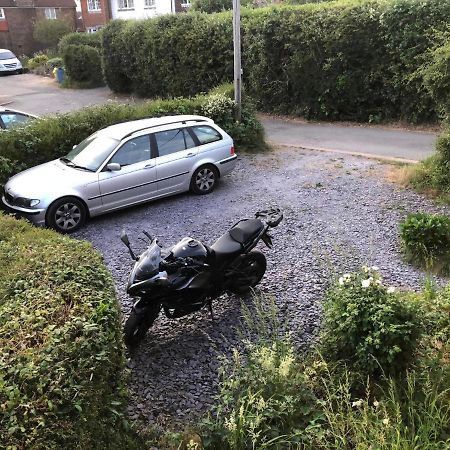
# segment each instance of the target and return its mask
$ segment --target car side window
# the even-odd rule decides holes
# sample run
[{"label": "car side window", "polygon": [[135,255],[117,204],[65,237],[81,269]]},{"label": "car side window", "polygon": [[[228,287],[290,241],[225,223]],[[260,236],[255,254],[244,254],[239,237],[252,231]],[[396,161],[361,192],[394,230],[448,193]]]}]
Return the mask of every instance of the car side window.
[{"label": "car side window", "polygon": [[117,163],[121,165],[121,166],[125,166],[145,161],[150,159],[151,155],[149,134],[131,139],[124,144],[114,155],[108,163]]},{"label": "car side window", "polygon": [[218,131],[213,128],[209,126],[203,125],[199,126],[195,126],[191,128],[195,134],[200,142],[200,144],[207,144],[213,142],[218,141],[222,139],[222,137]]},{"label": "car side window", "polygon": [[23,124],[29,121],[31,117],[22,114],[14,113],[1,113],[1,118],[4,124],[6,129],[10,128],[15,125],[18,125]]},{"label": "car side window", "polygon": [[189,133],[186,129],[173,129],[154,133],[157,145],[158,151],[159,156],[163,156],[171,154],[180,151],[195,147],[195,143]]}]

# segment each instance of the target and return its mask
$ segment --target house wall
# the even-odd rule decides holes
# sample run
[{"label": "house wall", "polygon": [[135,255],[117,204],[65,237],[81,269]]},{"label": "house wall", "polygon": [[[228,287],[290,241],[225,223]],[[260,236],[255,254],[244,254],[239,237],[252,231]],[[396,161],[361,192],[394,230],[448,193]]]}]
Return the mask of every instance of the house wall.
[{"label": "house wall", "polygon": [[109,0],[101,0],[100,3],[101,11],[88,11],[87,0],[81,0],[81,8],[84,28],[87,30],[89,28],[97,28],[105,26],[110,19],[111,16],[109,6]]},{"label": "house wall", "polygon": [[155,0],[155,8],[145,8],[145,0],[134,0],[134,9],[130,10],[119,10],[119,0],[111,0],[111,11],[113,19],[142,19],[154,17],[159,15],[168,14],[172,13],[172,0]]},{"label": "house wall", "polygon": [[[34,8],[28,6],[29,2],[26,0],[17,0],[16,4],[22,7],[2,7],[4,8],[8,31],[0,31],[0,47],[9,49],[17,55],[31,55],[37,51],[42,50],[42,45],[35,41],[33,37],[33,33],[34,25],[37,20],[45,19],[45,8],[41,7]],[[76,28],[76,13],[75,8],[55,8],[57,19],[65,20],[71,27],[74,31]]]}]

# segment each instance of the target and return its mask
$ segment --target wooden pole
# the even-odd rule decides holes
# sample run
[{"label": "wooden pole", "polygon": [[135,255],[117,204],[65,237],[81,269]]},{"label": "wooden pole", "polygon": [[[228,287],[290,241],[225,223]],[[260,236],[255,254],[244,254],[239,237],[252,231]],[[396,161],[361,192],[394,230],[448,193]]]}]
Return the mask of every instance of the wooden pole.
[{"label": "wooden pole", "polygon": [[241,81],[242,83],[241,74],[242,74],[241,67],[241,45],[240,22],[240,0],[233,0],[233,32],[234,54],[234,90],[236,106],[236,119],[239,123],[241,120],[241,112],[242,108],[241,103]]}]

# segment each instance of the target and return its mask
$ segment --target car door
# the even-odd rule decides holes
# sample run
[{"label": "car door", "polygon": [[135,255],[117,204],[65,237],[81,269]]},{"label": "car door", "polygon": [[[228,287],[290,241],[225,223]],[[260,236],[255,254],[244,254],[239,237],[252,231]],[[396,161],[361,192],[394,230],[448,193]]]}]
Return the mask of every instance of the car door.
[{"label": "car door", "polygon": [[198,149],[194,140],[186,128],[173,128],[153,133],[153,138],[157,153],[156,162],[156,169],[158,181],[158,195],[179,192],[187,189],[189,185],[191,170],[194,164]]},{"label": "car door", "polygon": [[[122,207],[150,199],[155,196],[157,186],[156,183],[156,174],[155,161],[151,156],[150,138],[148,134],[136,137],[132,137],[123,144],[119,148],[109,160],[99,175],[99,187],[102,200],[105,211]],[[121,170],[108,170],[107,165],[112,163],[119,164]]]}]

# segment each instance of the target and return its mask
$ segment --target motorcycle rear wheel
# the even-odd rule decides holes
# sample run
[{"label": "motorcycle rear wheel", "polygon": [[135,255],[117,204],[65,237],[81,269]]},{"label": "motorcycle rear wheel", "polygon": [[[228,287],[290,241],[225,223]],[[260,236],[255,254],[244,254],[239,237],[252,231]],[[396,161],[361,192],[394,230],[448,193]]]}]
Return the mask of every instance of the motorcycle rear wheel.
[{"label": "motorcycle rear wheel", "polygon": [[233,276],[233,281],[229,288],[229,290],[235,294],[240,295],[247,293],[260,282],[266,270],[267,264],[264,254],[258,251],[252,251],[247,254],[242,256],[236,267],[233,268],[234,275]]},{"label": "motorcycle rear wheel", "polygon": [[134,307],[125,323],[124,328],[124,340],[126,345],[131,348],[137,346],[144,338],[146,334],[158,316],[160,311],[160,305],[153,306],[150,306],[138,313]]}]

